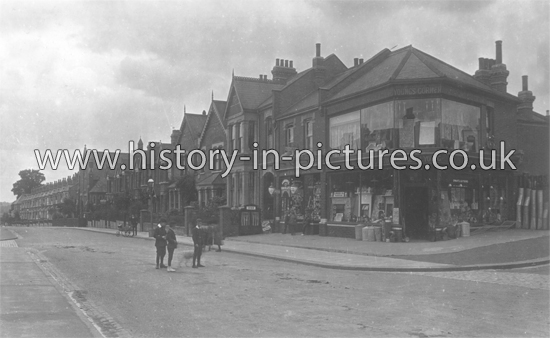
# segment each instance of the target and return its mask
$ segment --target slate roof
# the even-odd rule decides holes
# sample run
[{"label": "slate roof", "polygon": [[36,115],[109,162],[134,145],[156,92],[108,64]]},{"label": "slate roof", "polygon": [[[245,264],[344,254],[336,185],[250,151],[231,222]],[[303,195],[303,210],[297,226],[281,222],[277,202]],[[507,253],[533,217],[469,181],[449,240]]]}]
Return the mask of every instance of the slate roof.
[{"label": "slate roof", "polygon": [[[467,86],[501,94],[504,94],[495,90],[489,86],[479,81],[472,76],[434,57],[411,46],[408,46],[401,49],[391,52],[385,59],[330,98],[335,99],[342,98],[351,94],[373,88],[386,83],[392,80],[410,80],[446,78],[454,80]],[[359,66],[352,68],[336,78],[324,87],[330,88],[368,63],[368,61]]]},{"label": "slate roof", "polygon": [[187,124],[188,128],[187,128],[192,135],[198,139],[199,138],[207,118],[207,115],[197,114],[191,114],[187,113],[187,115],[186,113],[182,122],[182,127],[179,129],[183,132],[182,133],[186,132],[183,129],[185,124]]},{"label": "slate roof", "polygon": [[90,189],[89,193],[106,193],[107,191],[107,181],[105,177],[101,177],[91,190]]},{"label": "slate roof", "polygon": [[200,186],[206,186],[221,185],[225,185],[225,180],[221,177],[221,173],[215,172],[217,173],[212,173],[207,176],[202,180],[195,185]]},{"label": "slate roof", "polygon": [[272,95],[272,90],[283,88],[283,84],[273,82],[269,80],[263,80],[252,78],[240,77],[236,76],[232,79],[234,80],[233,85],[236,91],[241,104],[242,108],[248,110],[252,110],[257,108]]}]

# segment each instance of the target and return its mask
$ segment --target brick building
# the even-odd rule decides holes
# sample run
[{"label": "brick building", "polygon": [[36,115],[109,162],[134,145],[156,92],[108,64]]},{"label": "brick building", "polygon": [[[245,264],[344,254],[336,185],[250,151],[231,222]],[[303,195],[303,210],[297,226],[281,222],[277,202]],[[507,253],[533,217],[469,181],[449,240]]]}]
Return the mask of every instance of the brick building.
[{"label": "brick building", "polygon": [[[531,173],[548,173],[548,120],[533,112],[529,110],[530,94],[521,92],[519,97],[507,93],[508,70],[502,60],[502,43],[497,41],[495,59],[479,58],[479,71],[473,76],[411,46],[394,51],[384,49],[366,61],[355,59],[353,67],[348,68],[335,54],[322,58],[319,44],[311,67],[298,73],[291,61],[277,59],[270,80],[265,74],[255,78],[233,76],[224,115],[228,151],[239,150],[240,154],[249,155],[253,150],[276,149],[283,155],[293,155],[295,149],[310,149],[323,155],[343,150],[347,144],[356,152],[350,158],[356,169],[345,169],[344,156],[331,154],[331,163],[337,168],[329,168],[325,162],[303,171],[299,178],[294,174],[295,158],[281,161],[279,170],[275,169],[273,156],[267,158],[267,170],[252,170],[252,160],[237,161],[227,181],[227,204],[236,208],[251,204],[260,204],[264,218],[282,220],[286,212],[296,212],[300,220],[309,217],[324,224],[321,229],[329,235],[352,237],[357,223],[382,217],[400,225],[407,236],[425,238],[436,229],[460,220],[483,223],[516,218],[514,206],[518,197],[516,177],[528,167]],[[511,149],[523,149],[522,155],[512,157],[513,163],[524,166],[522,170],[482,170],[469,165],[462,170],[409,169],[399,170],[392,167],[387,157],[373,156],[373,163],[381,163],[382,169],[362,170],[357,168],[357,149],[362,151],[361,161],[368,164],[368,150],[402,150],[407,159],[401,165],[415,165],[410,156],[413,149],[421,149],[423,165],[439,150],[459,150],[474,163],[480,163],[480,151],[500,150],[500,141],[505,141],[505,152]],[[441,165],[447,165],[457,157],[438,156]],[[484,163],[489,163],[490,158],[485,154]]]}]

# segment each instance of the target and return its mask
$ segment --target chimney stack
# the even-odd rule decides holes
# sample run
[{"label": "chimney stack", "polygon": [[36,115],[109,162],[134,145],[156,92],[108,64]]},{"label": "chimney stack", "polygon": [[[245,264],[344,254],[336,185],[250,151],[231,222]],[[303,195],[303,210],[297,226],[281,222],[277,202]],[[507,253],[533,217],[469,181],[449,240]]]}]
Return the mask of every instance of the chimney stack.
[{"label": "chimney stack", "polygon": [[496,64],[502,64],[502,42],[503,41],[500,40],[496,41]]},{"label": "chimney stack", "polygon": [[[271,72],[273,76],[273,81],[278,81],[284,83],[290,78],[298,73],[296,71],[293,67],[293,61],[286,60],[282,59],[276,59],[276,63]],[[267,81],[267,75],[262,79]],[[262,76],[259,77],[262,78]]]},{"label": "chimney stack", "polygon": [[364,61],[364,59],[362,58],[359,59],[359,64],[362,64]]},{"label": "chimney stack", "polygon": [[522,79],[522,89],[523,90],[518,93],[518,97],[521,101],[521,102],[518,106],[518,113],[528,113],[533,111],[533,103],[536,98],[531,91],[528,90],[528,76],[523,74]]},{"label": "chimney stack", "polygon": [[354,67],[358,65],[359,63],[359,59],[358,58],[354,58]]},{"label": "chimney stack", "polygon": [[321,45],[320,43],[316,43],[316,57],[321,57]]},{"label": "chimney stack", "polygon": [[498,40],[496,43],[496,60],[491,60],[491,79],[490,84],[492,88],[498,91],[506,93],[507,91],[507,83],[508,85],[507,78],[510,72],[506,70],[506,65],[502,63],[502,41]]}]

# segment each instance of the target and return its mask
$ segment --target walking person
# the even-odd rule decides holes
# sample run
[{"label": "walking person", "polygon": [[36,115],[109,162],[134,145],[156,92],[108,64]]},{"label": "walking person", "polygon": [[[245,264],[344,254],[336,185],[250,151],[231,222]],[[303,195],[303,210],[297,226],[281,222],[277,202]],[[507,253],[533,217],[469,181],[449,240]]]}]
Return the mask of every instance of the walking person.
[{"label": "walking person", "polygon": [[169,223],[166,226],[166,235],[168,254],[168,264],[167,271],[169,272],[173,272],[177,271],[175,269],[171,267],[171,264],[173,257],[174,250],[177,248],[177,241],[175,233],[171,227]]},{"label": "walking person", "polygon": [[133,232],[133,236],[137,236],[137,226],[138,222],[136,216],[134,215],[132,215],[130,221],[132,228]]},{"label": "walking person", "polygon": [[166,254],[166,248],[167,244],[166,235],[167,235],[165,227],[166,225],[166,219],[161,219],[158,225],[153,234],[153,236],[155,239],[155,244],[157,253],[156,258],[156,269],[162,268],[166,268],[163,262],[164,258]]},{"label": "walking person", "polygon": [[204,236],[203,231],[200,226],[202,225],[202,221],[201,219],[197,219],[195,227],[192,230],[192,237],[194,245],[193,263],[192,268],[204,267],[204,266],[200,264],[200,261],[202,253],[202,248],[204,244]]}]

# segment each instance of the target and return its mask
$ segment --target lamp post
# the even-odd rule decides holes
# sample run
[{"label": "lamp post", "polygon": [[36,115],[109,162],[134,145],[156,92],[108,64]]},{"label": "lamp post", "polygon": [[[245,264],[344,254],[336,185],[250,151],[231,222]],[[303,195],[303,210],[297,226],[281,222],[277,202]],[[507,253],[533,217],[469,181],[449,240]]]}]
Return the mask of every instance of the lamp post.
[{"label": "lamp post", "polygon": [[154,180],[151,178],[149,178],[149,179],[147,182],[149,186],[149,197],[150,219],[151,229],[153,229],[153,206],[154,188]]}]

